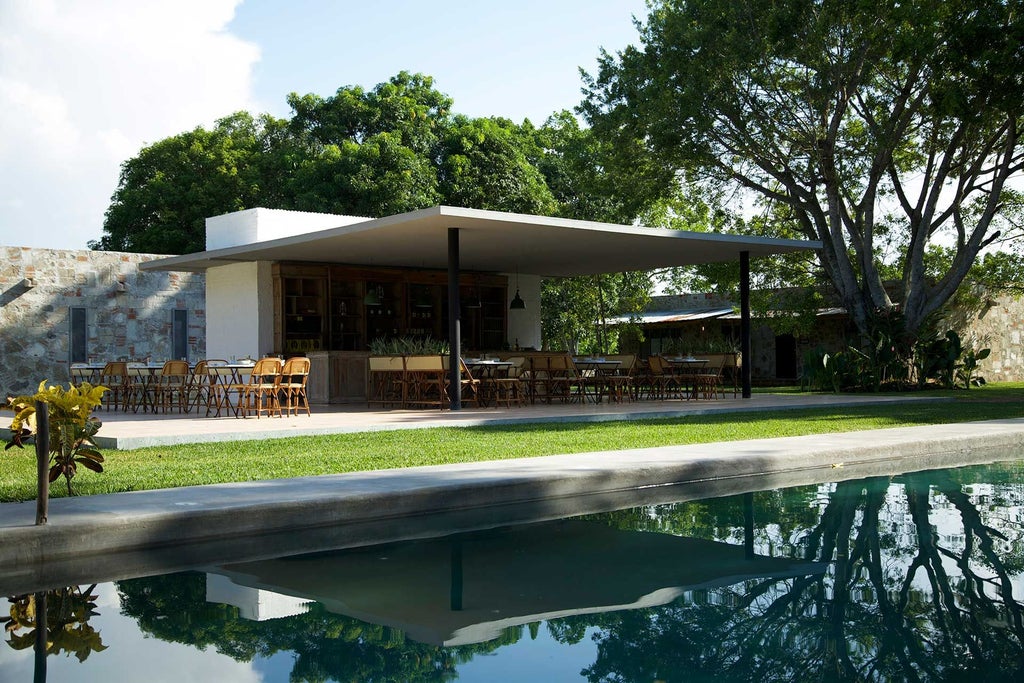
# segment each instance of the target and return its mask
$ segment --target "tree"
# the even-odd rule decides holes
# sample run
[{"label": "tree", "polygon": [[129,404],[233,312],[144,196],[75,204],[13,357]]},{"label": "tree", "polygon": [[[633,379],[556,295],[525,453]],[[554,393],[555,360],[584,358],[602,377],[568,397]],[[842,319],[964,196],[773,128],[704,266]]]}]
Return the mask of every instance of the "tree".
[{"label": "tree", "polygon": [[288,179],[294,201],[288,206],[271,207],[378,217],[422,208],[439,203],[442,198],[438,190],[438,173],[435,155],[442,136],[450,125],[452,100],[434,88],[432,77],[403,71],[368,92],[358,86],[346,86],[338,89],[334,96],[325,99],[313,94],[288,96],[288,102],[294,113],[289,125],[294,134],[311,142],[312,148],[294,175]]},{"label": "tree", "polygon": [[294,141],[281,131],[282,122],[269,116],[255,118],[243,111],[216,121],[212,131],[200,127],[144,147],[137,156],[123,163],[118,186],[105,216],[103,238],[89,245],[93,249],[174,254],[201,251],[205,248],[205,217],[274,202],[275,190],[279,183],[274,166],[258,161],[273,157],[275,149],[287,150]]},{"label": "tree", "polygon": [[445,134],[440,147],[440,189],[446,203],[459,207],[489,209],[531,214],[549,215],[555,212],[556,204],[543,175],[531,162],[528,156],[532,142],[532,128],[525,129],[504,118],[469,118],[459,115]]},{"label": "tree", "polygon": [[[787,206],[801,235],[821,241],[820,263],[862,335],[868,337],[875,312],[899,308],[911,336],[952,297],[983,249],[1020,232],[1001,212],[1009,181],[1022,169],[1024,41],[1020,0],[916,0],[904,3],[804,0],[746,2],[655,0],[641,29],[642,46],[602,56],[597,76],[586,77],[588,97],[581,108],[599,137],[615,145],[616,153],[629,159],[641,152],[667,171],[643,189],[655,195],[671,192],[680,175],[702,182],[739,185],[769,203]],[[898,248],[899,294],[892,297],[885,287],[880,249],[888,243]],[[952,257],[945,271],[928,278],[926,256],[936,242],[952,244]]]},{"label": "tree", "polygon": [[183,253],[205,249],[205,217],[259,206],[264,207],[379,217],[441,204],[540,214],[557,214],[558,207],[536,162],[542,155],[534,128],[527,122],[520,126],[505,119],[452,116],[452,99],[436,89],[430,76],[402,72],[368,91],[358,86],[340,87],[332,97],[290,94],[288,100],[294,115],[286,120],[240,112],[217,122],[212,131],[199,127],[148,146],[123,164],[120,181],[107,212],[103,238],[89,246],[99,249]]}]

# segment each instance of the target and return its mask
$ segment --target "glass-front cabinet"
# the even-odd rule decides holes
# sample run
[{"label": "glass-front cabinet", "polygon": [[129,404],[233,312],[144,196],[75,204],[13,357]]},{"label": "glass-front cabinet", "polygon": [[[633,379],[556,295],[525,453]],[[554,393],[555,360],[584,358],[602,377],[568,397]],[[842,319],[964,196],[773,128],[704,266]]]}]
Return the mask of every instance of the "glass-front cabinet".
[{"label": "glass-front cabinet", "polygon": [[[444,340],[448,334],[447,272],[438,271],[279,263],[273,267],[275,302],[274,351],[290,355],[324,351],[366,352],[374,339],[405,336],[428,337]],[[463,346],[468,350],[500,350],[507,344],[507,277],[481,273],[463,273],[460,282]]]},{"label": "glass-front cabinet", "polygon": [[329,296],[330,316],[330,327],[329,348],[333,350],[344,350],[351,351],[363,349],[365,333],[363,309],[365,294],[365,285],[356,281],[335,279],[331,278],[330,283]]},{"label": "glass-front cabinet", "polygon": [[282,303],[283,337],[284,343],[280,348],[287,354],[306,353],[325,349],[325,328],[324,324],[325,286],[326,282],[322,277],[286,277],[281,284],[283,295]]}]

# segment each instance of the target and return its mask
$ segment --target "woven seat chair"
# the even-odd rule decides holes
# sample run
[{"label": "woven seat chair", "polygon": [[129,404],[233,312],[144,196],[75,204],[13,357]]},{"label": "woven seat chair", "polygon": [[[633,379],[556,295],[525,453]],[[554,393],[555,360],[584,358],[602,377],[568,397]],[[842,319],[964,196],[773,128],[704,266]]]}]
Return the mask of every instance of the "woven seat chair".
[{"label": "woven seat chair", "polygon": [[286,414],[297,415],[300,408],[304,408],[308,416],[311,415],[306,389],[311,363],[309,358],[301,357],[292,357],[285,362],[281,372],[280,391],[284,395],[285,403],[284,410]]},{"label": "woven seat chair", "polygon": [[188,362],[183,360],[167,360],[161,370],[150,382],[154,412],[161,410],[165,413],[175,407],[180,412],[188,412],[191,408],[188,398],[189,388],[192,376]]},{"label": "woven seat chair", "polygon": [[275,357],[261,358],[254,365],[243,392],[242,410],[245,416],[254,413],[258,419],[262,414],[282,416],[282,411],[279,392],[280,387],[282,364],[281,360]]},{"label": "woven seat chair", "polygon": [[127,362],[121,361],[106,362],[99,376],[99,384],[108,388],[103,397],[103,409],[126,409],[128,404],[129,386]]}]

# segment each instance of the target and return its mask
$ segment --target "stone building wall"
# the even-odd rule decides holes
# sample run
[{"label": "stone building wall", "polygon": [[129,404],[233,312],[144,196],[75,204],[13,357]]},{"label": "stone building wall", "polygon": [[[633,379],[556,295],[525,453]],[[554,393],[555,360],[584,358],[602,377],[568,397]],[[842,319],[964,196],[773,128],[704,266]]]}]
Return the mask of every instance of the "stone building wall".
[{"label": "stone building wall", "polygon": [[1024,297],[1009,295],[1004,295],[996,299],[990,299],[981,310],[968,312],[960,319],[954,319],[950,321],[959,331],[964,345],[978,349],[989,348],[991,352],[988,358],[981,362],[978,374],[987,381],[1024,381]]},{"label": "stone building wall", "polygon": [[98,251],[0,247],[4,257],[0,270],[0,391],[7,395],[32,392],[41,380],[68,382],[71,359],[71,308],[85,309],[87,362],[100,363],[111,359],[164,361],[172,356],[172,310],[187,310],[187,354],[190,361],[205,356],[205,276],[197,273],[140,272],[137,264],[162,257],[158,255]]}]

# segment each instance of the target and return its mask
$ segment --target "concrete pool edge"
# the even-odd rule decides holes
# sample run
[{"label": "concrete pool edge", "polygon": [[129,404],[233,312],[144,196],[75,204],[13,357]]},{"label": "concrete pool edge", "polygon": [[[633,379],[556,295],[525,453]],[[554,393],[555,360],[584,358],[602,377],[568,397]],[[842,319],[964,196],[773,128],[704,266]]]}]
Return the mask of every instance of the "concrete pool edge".
[{"label": "concrete pool edge", "polygon": [[[61,576],[86,580],[90,570],[105,577],[117,568],[144,572],[148,555],[200,562],[236,547],[250,555],[278,553],[280,544],[289,552],[303,552],[299,534],[318,529],[310,541],[346,545],[420,537],[446,529],[450,532],[565,516],[568,507],[581,513],[645,503],[690,486],[720,495],[743,490],[746,481],[785,485],[795,482],[828,481],[876,474],[986,461],[1002,450],[1020,457],[1024,441],[1024,418],[909,428],[579,454],[174,489],[52,500],[49,525],[34,527],[34,503],[0,504],[0,591],[25,593],[26,587]],[[473,525],[458,516],[471,512]],[[274,536],[284,544],[260,541]]]}]

